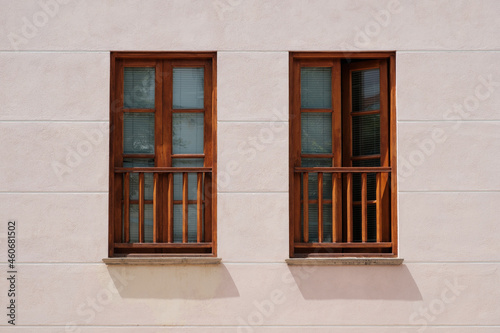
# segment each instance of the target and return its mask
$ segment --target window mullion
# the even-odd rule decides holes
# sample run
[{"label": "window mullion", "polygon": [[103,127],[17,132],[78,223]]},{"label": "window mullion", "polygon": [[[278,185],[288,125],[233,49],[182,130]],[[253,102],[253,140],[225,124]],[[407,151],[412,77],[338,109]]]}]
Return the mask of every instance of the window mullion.
[{"label": "window mullion", "polygon": [[332,133],[332,149],[334,155],[333,166],[336,167],[342,167],[342,107],[341,84],[341,68],[340,59],[335,59],[334,64],[332,70],[332,106],[333,110],[332,115],[332,122],[333,126]]},{"label": "window mullion", "polygon": [[[163,116],[163,61],[157,60],[155,67],[155,160],[154,162],[156,167],[163,166],[165,165],[165,155],[163,151]],[[153,180],[153,242],[164,242],[163,235],[165,215],[163,215],[162,206],[159,202],[163,202],[163,192],[165,188],[161,183],[164,177],[154,173]]]},{"label": "window mullion", "polygon": [[[334,59],[332,71],[332,106],[333,110],[332,115],[332,151],[334,155],[332,166],[337,167],[342,167],[342,93],[342,88],[341,65],[340,59]],[[332,173],[332,242],[342,242],[342,205],[341,178],[337,178],[340,174]]]},{"label": "window mullion", "polygon": [[172,166],[172,105],[173,83],[172,75],[173,67],[171,61],[166,60],[163,61],[162,76],[162,83],[163,87],[162,92],[162,117],[163,137],[163,141],[162,154],[164,155],[163,160],[164,166],[168,167]]},{"label": "window mullion", "polygon": [[[161,149],[162,159],[162,166],[168,167],[172,167],[172,93],[173,89],[172,70],[172,63],[168,60],[164,60],[162,63],[162,74],[161,78],[162,84],[162,119],[161,123],[162,127],[162,145]],[[164,176],[162,181],[163,193],[163,197],[162,214],[163,218],[162,225],[163,225],[162,236],[164,242],[173,243],[173,209],[174,205],[173,184],[173,173],[169,173]]]}]

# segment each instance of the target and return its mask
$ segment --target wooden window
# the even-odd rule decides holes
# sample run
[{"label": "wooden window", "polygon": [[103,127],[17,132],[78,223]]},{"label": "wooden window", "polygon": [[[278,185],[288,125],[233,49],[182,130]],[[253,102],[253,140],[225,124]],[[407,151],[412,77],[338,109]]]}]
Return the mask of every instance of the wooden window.
[{"label": "wooden window", "polygon": [[397,256],[396,194],[395,57],[393,53],[361,53],[349,54],[349,58],[340,53],[290,53],[290,257],[353,256]]},{"label": "wooden window", "polygon": [[171,255],[216,256],[216,119],[215,102],[216,58],[214,53],[127,53],[117,52],[111,54],[110,209],[109,232],[109,256],[166,256]]}]

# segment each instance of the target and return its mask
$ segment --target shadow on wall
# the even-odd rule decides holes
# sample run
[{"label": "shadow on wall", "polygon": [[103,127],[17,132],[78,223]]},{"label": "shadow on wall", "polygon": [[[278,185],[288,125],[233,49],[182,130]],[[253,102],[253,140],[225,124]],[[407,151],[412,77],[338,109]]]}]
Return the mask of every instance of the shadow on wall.
[{"label": "shadow on wall", "polygon": [[[218,265],[173,265],[151,266],[136,266],[132,265],[124,267],[119,265],[115,266],[111,265],[107,266],[108,272],[117,290],[122,298],[130,298],[175,299],[197,299],[201,300],[206,299],[239,297],[239,293],[233,280],[225,266],[222,264]],[[126,271],[126,278],[123,277],[123,271]]]},{"label": "shadow on wall", "polygon": [[343,299],[388,300],[404,300],[411,301],[422,300],[422,296],[411,274],[405,265],[399,266],[289,266],[289,270],[303,297],[308,300]]}]

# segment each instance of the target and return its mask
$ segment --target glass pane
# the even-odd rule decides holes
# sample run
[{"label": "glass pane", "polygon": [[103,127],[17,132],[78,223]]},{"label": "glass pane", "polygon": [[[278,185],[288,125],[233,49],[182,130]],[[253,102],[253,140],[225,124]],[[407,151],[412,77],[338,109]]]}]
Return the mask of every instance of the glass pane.
[{"label": "glass pane", "polygon": [[[302,158],[302,167],[332,167],[332,159],[326,158]],[[317,199],[318,195],[318,190],[317,173],[309,173],[308,178],[309,200]],[[332,175],[329,173],[323,173],[323,199],[331,199],[332,195]],[[301,188],[301,198],[303,197],[302,190],[302,185]]]},{"label": "glass pane", "polygon": [[372,204],[369,204],[367,208],[367,229],[368,233],[367,237],[369,242],[376,242],[376,205]]},{"label": "glass pane", "polygon": [[149,243],[153,242],[153,205],[151,204],[145,204],[144,219],[144,236],[145,242]]},{"label": "glass pane", "polygon": [[154,109],[155,105],[155,67],[124,67],[124,108],[141,108]]},{"label": "glass pane", "polygon": [[[367,210],[368,224],[368,241],[376,241],[376,204],[368,204]],[[367,200],[376,200],[376,173],[367,173]],[[361,174],[353,174],[353,201],[361,201]],[[354,215],[354,227],[357,231],[353,234],[359,236],[359,238],[355,238],[355,241],[361,241],[361,205],[354,207],[356,211]],[[369,160],[353,161],[352,164],[355,167],[380,167],[380,159],[371,159]]]},{"label": "glass pane", "polygon": [[301,166],[304,167],[332,167],[332,159],[330,158],[302,158],[301,161]]},{"label": "glass pane", "polygon": [[361,206],[359,205],[354,205],[353,208],[353,241],[356,242],[361,242],[362,238],[361,213]]},{"label": "glass pane", "polygon": [[123,167],[127,168],[136,167],[154,167],[154,159],[140,158],[124,158],[123,161]]},{"label": "glass pane", "polygon": [[[376,200],[376,174],[374,173],[368,173],[367,176],[367,200]],[[361,178],[361,174],[359,173],[354,173],[353,176],[353,201],[361,201],[361,187],[362,183]]]},{"label": "glass pane", "polygon": [[306,113],[301,113],[301,150],[302,154],[332,153],[332,113],[312,113],[308,112]]},{"label": "glass pane", "polygon": [[123,135],[124,145],[123,149],[125,154],[142,153],[154,154],[154,128],[155,124],[154,119],[154,113],[132,113],[126,112],[124,115],[124,130]]},{"label": "glass pane", "polygon": [[376,154],[380,154],[380,115],[374,113],[374,115],[352,116],[352,143],[353,145],[352,150],[353,156],[359,156]]},{"label": "glass pane", "polygon": [[[376,242],[376,205],[370,203],[367,207],[367,234],[369,242]],[[361,210],[361,206],[356,204],[353,208],[353,241],[358,242],[362,242],[362,229]]]},{"label": "glass pane", "polygon": [[173,158],[172,161],[172,166],[175,167],[203,167],[204,158]]},{"label": "glass pane", "polygon": [[[126,158],[123,162],[123,167],[129,168],[130,167],[154,167],[154,159],[136,159]],[[129,181],[130,191],[129,189],[130,200],[139,200],[139,178],[138,173],[131,173]],[[153,173],[144,173],[145,200],[153,200]]]},{"label": "glass pane", "polygon": [[[173,238],[174,242],[182,242],[182,227],[183,215],[182,204],[174,204],[173,215],[173,223],[174,221],[173,230]],[[188,242],[197,242],[197,204],[189,204],[188,207]]]},{"label": "glass pane", "polygon": [[173,109],[203,109],[204,105],[204,68],[200,67],[193,68],[183,67],[173,68]]},{"label": "glass pane", "polygon": [[173,154],[203,154],[204,132],[204,113],[173,113]]},{"label": "glass pane", "polygon": [[355,71],[352,72],[352,104],[353,112],[373,110],[378,110],[380,107],[380,77],[379,68],[374,69]]},{"label": "glass pane", "polygon": [[[139,242],[139,205],[135,204],[130,204],[130,242],[135,243]],[[151,243],[153,240],[153,204],[145,204],[144,217],[144,241],[147,243]]]},{"label": "glass pane", "polygon": [[[203,159],[185,158],[173,158],[172,161],[172,167],[203,167]],[[197,177],[196,173],[188,173],[188,200],[197,200]],[[174,173],[174,200],[182,200],[182,173]]]},{"label": "glass pane", "polygon": [[330,204],[323,204],[323,241],[326,242],[332,242],[332,205]]},{"label": "glass pane", "polygon": [[[376,200],[376,173],[367,173],[367,200]],[[353,173],[353,201],[361,201],[361,174],[357,173]],[[380,159],[372,159],[370,160],[352,161],[353,167],[380,167]]]},{"label": "glass pane", "polygon": [[130,242],[133,243],[139,242],[138,223],[139,218],[137,217],[139,216],[138,209],[138,205],[136,204],[131,204],[130,207],[130,232],[129,230],[130,236]]},{"label": "glass pane", "polygon": [[[308,217],[309,229],[309,242],[319,242],[318,225],[319,221],[318,212],[318,204],[309,204],[309,213]],[[323,204],[323,242],[332,242],[332,208],[331,204]],[[303,215],[301,215],[302,225],[303,223]],[[300,213],[303,214],[303,206]]]},{"label": "glass pane", "polygon": [[309,229],[309,242],[318,242],[318,205],[316,204],[309,204],[308,210],[309,210],[308,220],[309,226],[308,231]]},{"label": "glass pane", "polygon": [[331,108],[332,92],[332,86],[331,79],[332,75],[331,68],[319,67],[301,67],[301,108]]},{"label": "glass pane", "polygon": [[378,158],[374,159],[360,160],[353,160],[352,162],[352,166],[355,167],[380,167],[380,159]]}]

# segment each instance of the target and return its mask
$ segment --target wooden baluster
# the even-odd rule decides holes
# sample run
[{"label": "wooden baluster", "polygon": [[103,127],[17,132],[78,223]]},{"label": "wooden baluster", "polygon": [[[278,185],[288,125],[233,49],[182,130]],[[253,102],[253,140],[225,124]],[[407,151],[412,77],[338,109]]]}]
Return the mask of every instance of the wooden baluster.
[{"label": "wooden baluster", "polygon": [[302,227],[301,223],[302,219],[301,212],[302,207],[301,204],[302,197],[301,196],[300,190],[302,187],[302,182],[301,177],[302,173],[294,172],[293,177],[293,186],[297,193],[293,197],[293,203],[291,208],[289,212],[290,216],[293,217],[293,241],[296,243],[300,243],[302,240]]},{"label": "wooden baluster", "polygon": [[182,212],[183,210],[182,219],[182,242],[187,244],[188,240],[188,173],[183,171],[182,176],[183,174],[182,191]]},{"label": "wooden baluster", "polygon": [[323,238],[323,173],[319,172],[317,177],[318,185],[318,242],[322,244]]},{"label": "wooden baluster", "polygon": [[342,203],[341,199],[342,197],[341,193],[340,178],[341,174],[332,173],[332,242],[337,242],[341,240],[342,236]]},{"label": "wooden baluster", "polygon": [[362,188],[361,195],[362,196],[361,201],[362,223],[362,243],[367,242],[367,175],[366,173],[362,173],[361,178],[362,182],[361,187]]},{"label": "wooden baluster", "polygon": [[202,242],[202,177],[203,173],[198,171],[197,176],[197,241],[198,243]]},{"label": "wooden baluster", "polygon": [[[217,234],[213,235],[212,230],[211,215],[212,217],[212,194],[213,196],[212,189],[212,176],[211,172],[205,172],[203,179],[204,203],[204,214],[205,218],[204,225],[204,236],[203,238],[205,242],[211,242],[215,240],[214,238]],[[216,212],[216,207],[214,207],[214,211]]]},{"label": "wooden baluster", "polygon": [[130,175],[128,172],[124,174],[124,229],[125,237],[124,242],[129,244],[130,240]]},{"label": "wooden baluster", "polygon": [[353,208],[352,187],[352,173],[347,173],[346,177],[347,197],[346,207],[347,213],[346,211],[347,223],[347,242],[353,242]]},{"label": "wooden baluster", "polygon": [[142,173],[139,173],[139,243],[144,243],[144,173],[140,172]]},{"label": "wooden baluster", "polygon": [[382,240],[382,196],[381,179],[382,173],[378,172],[376,175],[376,238],[377,242],[381,242]]},{"label": "wooden baluster", "polygon": [[309,242],[309,222],[308,217],[309,213],[308,198],[308,173],[304,171],[303,176],[303,228],[303,234],[304,242],[307,243]]},{"label": "wooden baluster", "polygon": [[158,216],[157,211],[158,201],[157,203],[158,187],[159,176],[156,172],[153,175],[153,241],[155,244],[158,240]]},{"label": "wooden baluster", "polygon": [[173,211],[174,205],[173,201],[174,196],[173,191],[174,190],[173,173],[168,173],[167,180],[168,184],[167,195],[167,232],[168,236],[167,239],[168,243],[172,243],[173,241]]}]

